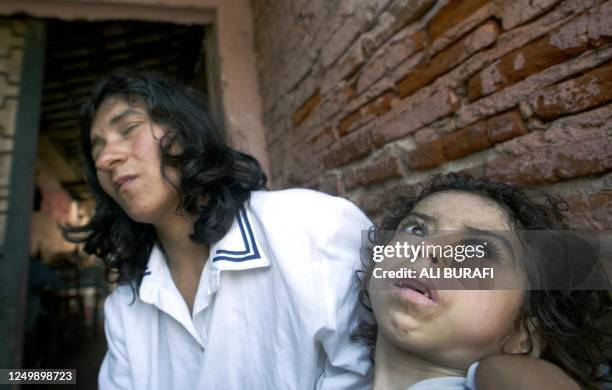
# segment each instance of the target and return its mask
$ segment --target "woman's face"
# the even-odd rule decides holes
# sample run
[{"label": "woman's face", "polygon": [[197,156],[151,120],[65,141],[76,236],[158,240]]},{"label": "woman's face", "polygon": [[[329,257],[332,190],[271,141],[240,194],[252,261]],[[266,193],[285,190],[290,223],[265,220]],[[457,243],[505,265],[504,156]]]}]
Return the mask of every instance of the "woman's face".
[{"label": "woman's face", "polygon": [[[490,267],[494,269],[494,277],[483,283],[470,279],[463,280],[438,278],[420,278],[421,285],[415,285],[413,280],[384,277],[371,276],[368,289],[378,326],[378,336],[401,349],[450,368],[465,369],[472,363],[492,354],[522,352],[525,344],[520,338],[526,336],[515,332],[515,321],[522,303],[523,292],[520,288],[522,273],[514,261],[518,246],[506,210],[493,201],[477,195],[460,191],[446,191],[433,194],[418,202],[407,218],[403,221],[390,245],[407,242],[414,246],[420,243],[444,245],[482,245],[485,241],[485,258],[465,260],[460,263],[446,257],[428,258],[421,257],[412,262],[403,257],[386,258],[374,266],[390,272],[407,266],[420,276],[423,269],[470,268],[470,262],[478,261],[481,268]],[[500,289],[500,286],[512,286],[517,289]]]},{"label": "woman's face", "polygon": [[[92,157],[97,171],[97,178],[101,187],[124,211],[135,222],[155,224],[160,221],[167,215],[175,211],[180,199],[178,192],[167,180],[162,177],[161,168],[160,147],[159,143],[166,131],[151,121],[143,104],[138,101],[129,101],[122,98],[109,97],[101,104],[93,120],[90,133]],[[173,182],[177,183],[178,174],[174,170],[166,169],[167,175]]]}]

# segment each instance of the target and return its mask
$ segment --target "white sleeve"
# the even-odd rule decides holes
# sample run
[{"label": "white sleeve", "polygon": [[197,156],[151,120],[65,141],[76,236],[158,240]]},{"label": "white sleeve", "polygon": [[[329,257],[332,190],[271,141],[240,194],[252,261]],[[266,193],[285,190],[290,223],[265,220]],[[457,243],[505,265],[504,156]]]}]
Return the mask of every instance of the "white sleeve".
[{"label": "white sleeve", "polygon": [[104,306],[104,321],[105,332],[108,349],[101,366],[98,378],[99,390],[128,390],[133,388],[130,372],[130,367],[126,349],[126,342],[123,322],[119,305],[124,304],[117,290],[106,299]]},{"label": "white sleeve", "polygon": [[356,206],[345,200],[338,199],[333,210],[328,210],[321,225],[327,227],[322,231],[327,237],[318,236],[320,241],[318,248],[320,255],[324,293],[328,321],[328,326],[316,335],[327,357],[323,373],[317,383],[317,389],[370,389],[372,381],[371,365],[368,348],[361,342],[350,338],[364,311],[358,302],[359,284],[354,273],[361,267],[360,257],[361,231],[369,229],[372,223]]},{"label": "white sleeve", "polygon": [[472,364],[469,366],[466,376],[465,389],[468,390],[477,390],[476,385],[476,374],[479,363],[480,362],[476,362]]}]

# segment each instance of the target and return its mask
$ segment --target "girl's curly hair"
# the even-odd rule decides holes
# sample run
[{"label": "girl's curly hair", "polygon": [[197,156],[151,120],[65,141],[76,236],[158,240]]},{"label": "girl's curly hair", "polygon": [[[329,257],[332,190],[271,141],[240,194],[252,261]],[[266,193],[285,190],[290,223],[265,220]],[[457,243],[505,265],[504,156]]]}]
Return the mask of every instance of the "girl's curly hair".
[{"label": "girl's curly hair", "polygon": [[[551,271],[547,266],[558,263],[559,256],[563,256],[566,248],[557,241],[551,246],[547,246],[540,240],[530,240],[520,239],[525,253],[538,253],[537,261],[526,269],[527,277],[541,288],[524,291],[523,303],[515,323],[516,329],[530,329],[527,323],[532,322],[543,346],[541,358],[559,366],[567,373],[588,388],[600,388],[602,384],[612,382],[609,370],[612,360],[612,300],[609,290],[564,290],[543,288],[542,280],[551,279],[545,274]],[[508,212],[512,224],[516,230],[567,230],[568,226],[562,212],[568,210],[567,202],[536,189],[522,189],[506,184],[450,173],[452,174],[432,176],[423,186],[419,194],[411,198],[399,197],[397,211],[383,218],[380,226],[372,228],[369,233],[370,244],[376,245],[387,244],[392,237],[390,232],[396,231],[400,224],[419,201],[433,194],[444,191],[462,191],[483,196],[496,202]],[[363,267],[357,274],[361,287],[358,300],[367,311],[367,316],[361,320],[353,338],[363,340],[370,348],[373,361],[378,329],[367,290],[374,265],[370,245],[362,247],[361,255]],[[584,255],[597,257],[597,251],[587,250]]]},{"label": "girl's curly hair", "polygon": [[[87,181],[96,201],[95,211],[91,220],[84,226],[63,226],[63,232],[66,239],[74,243],[84,243],[84,250],[101,258],[105,263],[107,279],[117,271],[118,277],[115,281],[127,283],[135,290],[140,285],[150,253],[158,237],[151,225],[134,222],[125,213],[104,191],[97,180],[95,164],[91,154],[90,130],[98,109],[108,98],[119,98],[144,104],[151,121],[169,130],[160,141],[161,171],[164,178],[177,188],[181,199],[179,209],[183,212],[196,217],[191,240],[201,245],[209,245],[221,239],[229,229],[241,205],[249,199],[251,191],[264,188],[266,183],[266,177],[256,159],[229,147],[223,132],[216,126],[206,109],[202,94],[156,74],[127,72],[112,75],[99,81],[82,108],[80,137]],[[165,175],[165,167],[173,167],[180,172],[180,182],[177,186]],[[180,153],[173,147],[177,142],[180,147]]]}]

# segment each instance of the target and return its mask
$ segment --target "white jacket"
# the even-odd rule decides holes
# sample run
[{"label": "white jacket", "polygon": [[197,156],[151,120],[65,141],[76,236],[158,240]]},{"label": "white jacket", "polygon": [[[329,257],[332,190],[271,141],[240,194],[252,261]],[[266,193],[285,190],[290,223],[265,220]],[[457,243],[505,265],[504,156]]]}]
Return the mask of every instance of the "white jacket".
[{"label": "white jacket", "polygon": [[307,190],[286,190],[273,192],[253,191],[251,200],[244,205],[226,236],[210,248],[210,255],[201,276],[193,307],[193,318],[173,282],[162,251],[157,246],[153,250],[136,301],[130,305],[133,296],[129,286],[119,286],[105,301],[105,327],[108,349],[99,374],[100,390],[129,389],[139,390],[202,389],[220,390],[309,389],[368,389],[371,381],[370,363],[366,347],[349,339],[362,311],[357,302],[358,286],[353,272],[360,267],[359,254],[361,231],[369,228],[371,223],[358,208],[346,200]]}]

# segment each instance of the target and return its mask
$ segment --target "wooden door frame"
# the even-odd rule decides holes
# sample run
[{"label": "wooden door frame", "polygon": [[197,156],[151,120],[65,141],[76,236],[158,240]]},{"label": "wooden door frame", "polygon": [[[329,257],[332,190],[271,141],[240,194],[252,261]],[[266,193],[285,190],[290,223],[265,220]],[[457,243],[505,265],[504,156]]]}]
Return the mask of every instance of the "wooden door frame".
[{"label": "wooden door frame", "polygon": [[203,25],[206,29],[204,46],[207,51],[206,62],[207,79],[205,87],[209,93],[208,106],[217,120],[228,133],[232,146],[257,158],[270,178],[270,169],[262,102],[258,84],[254,40],[255,35],[251,8],[248,0],[46,0],[0,0],[0,15],[26,14],[38,18],[53,18],[65,21],[138,20],[145,21]]},{"label": "wooden door frame", "polygon": [[28,20],[26,29],[19,92],[9,185],[9,197],[5,239],[3,246],[0,250],[1,255],[0,262],[0,343],[7,345],[0,347],[0,368],[20,368],[22,361],[22,350],[29,265],[29,248],[30,226],[34,188],[34,172],[40,116],[44,69],[45,35],[44,21]]}]

